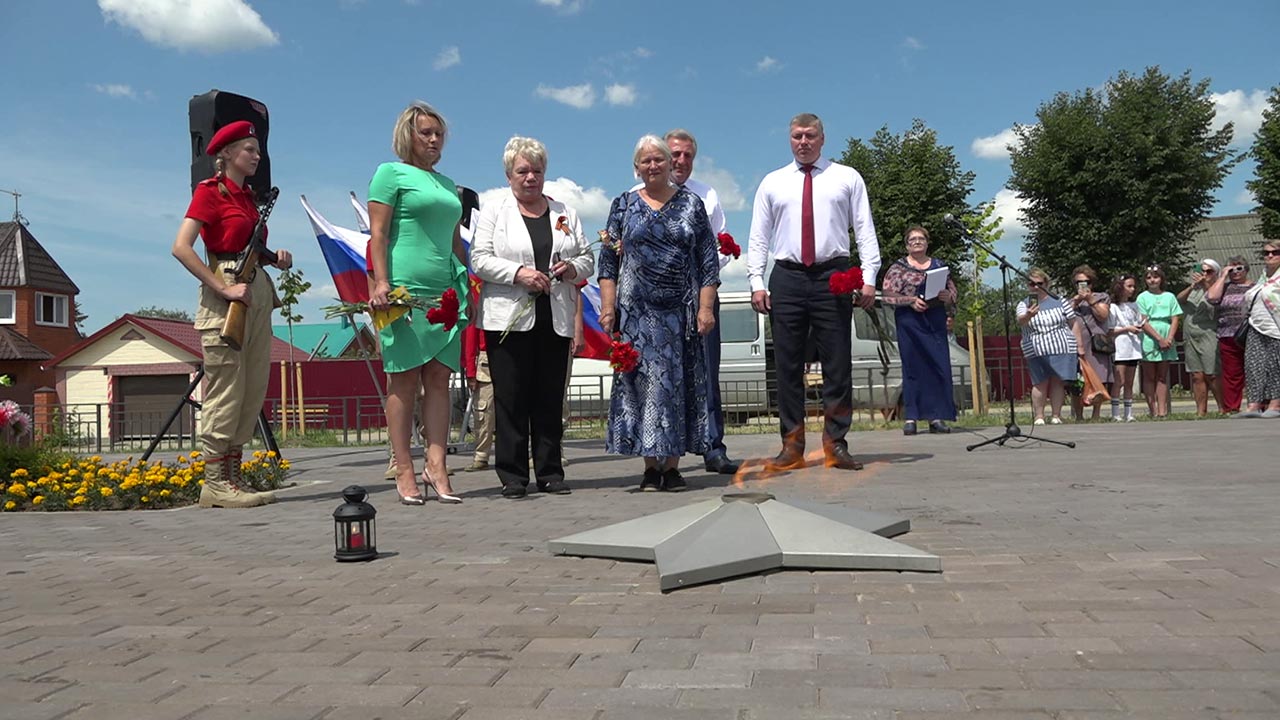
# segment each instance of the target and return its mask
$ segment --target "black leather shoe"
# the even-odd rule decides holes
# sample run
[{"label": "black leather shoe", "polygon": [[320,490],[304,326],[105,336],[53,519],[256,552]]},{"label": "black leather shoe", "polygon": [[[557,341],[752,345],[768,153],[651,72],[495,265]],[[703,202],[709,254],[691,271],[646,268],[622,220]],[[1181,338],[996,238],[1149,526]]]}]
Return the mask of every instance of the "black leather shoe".
[{"label": "black leather shoe", "polygon": [[789,451],[784,449],[781,453],[767,462],[765,467],[767,471],[785,471],[804,468],[806,464],[802,451]]},{"label": "black leather shoe", "polygon": [[733,475],[737,473],[740,467],[740,463],[728,459],[727,456],[720,455],[713,458],[706,460],[704,464],[706,470],[713,473],[729,475]]},{"label": "black leather shoe", "polygon": [[502,488],[501,493],[503,497],[511,499],[517,499],[526,497],[527,493],[527,488],[520,485],[507,485]]},{"label": "black leather shoe", "polygon": [[952,432],[952,429],[941,420],[934,420],[929,423],[929,432],[935,434],[948,434]]},{"label": "black leather shoe", "polygon": [[662,472],[662,483],[661,490],[668,492],[682,492],[687,490],[688,485],[677,468],[672,468]]},{"label": "black leather shoe", "polygon": [[915,420],[908,420],[904,423],[902,431],[905,436],[913,436],[917,434],[917,424]]},{"label": "black leather shoe", "polygon": [[644,472],[640,487],[641,492],[655,492],[660,490],[662,485],[662,476],[661,472],[655,468],[647,468]]},{"label": "black leather shoe", "polygon": [[571,489],[564,480],[553,480],[546,483],[539,482],[537,485],[539,490],[544,493],[562,495],[571,494]]},{"label": "black leather shoe", "polygon": [[852,457],[844,446],[836,446],[826,453],[825,466],[829,468],[833,467],[838,469],[849,470],[861,470],[864,466]]}]

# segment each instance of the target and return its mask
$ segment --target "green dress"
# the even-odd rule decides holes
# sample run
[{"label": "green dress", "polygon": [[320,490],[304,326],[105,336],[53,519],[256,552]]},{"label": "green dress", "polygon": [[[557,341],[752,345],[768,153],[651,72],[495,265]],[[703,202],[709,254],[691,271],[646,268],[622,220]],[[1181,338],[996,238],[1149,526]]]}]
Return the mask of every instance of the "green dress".
[{"label": "green dress", "polygon": [[438,300],[446,289],[453,288],[457,293],[461,304],[458,324],[447,332],[442,325],[429,323],[423,311],[413,310],[381,330],[380,339],[384,369],[388,372],[400,372],[415,369],[435,359],[457,372],[460,367],[462,329],[466,326],[467,269],[453,254],[454,231],[461,216],[461,204],[454,182],[446,176],[399,162],[380,165],[370,183],[369,200],[390,206],[392,212],[388,237],[388,271],[391,287],[404,286],[414,297],[432,301]]},{"label": "green dress", "polygon": [[[1167,335],[1171,329],[1173,317],[1184,314],[1174,293],[1166,291],[1156,294],[1144,290],[1136,299],[1139,310],[1147,318],[1153,330],[1162,335]],[[1144,332],[1142,336],[1143,360],[1152,362],[1177,361],[1178,355],[1174,346],[1164,350],[1160,349],[1156,341]]]}]

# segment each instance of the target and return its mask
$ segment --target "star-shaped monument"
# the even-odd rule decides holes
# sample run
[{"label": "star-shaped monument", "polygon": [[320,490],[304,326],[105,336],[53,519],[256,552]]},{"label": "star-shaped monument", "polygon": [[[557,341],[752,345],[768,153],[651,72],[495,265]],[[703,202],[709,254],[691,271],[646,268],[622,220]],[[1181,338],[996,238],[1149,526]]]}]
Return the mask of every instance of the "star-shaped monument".
[{"label": "star-shaped monument", "polygon": [[736,493],[549,541],[548,550],[553,554],[656,562],[661,591],[776,569],[825,569],[942,572],[941,558],[888,539],[910,531],[909,520],[841,506],[794,500],[782,501],[767,493]]}]

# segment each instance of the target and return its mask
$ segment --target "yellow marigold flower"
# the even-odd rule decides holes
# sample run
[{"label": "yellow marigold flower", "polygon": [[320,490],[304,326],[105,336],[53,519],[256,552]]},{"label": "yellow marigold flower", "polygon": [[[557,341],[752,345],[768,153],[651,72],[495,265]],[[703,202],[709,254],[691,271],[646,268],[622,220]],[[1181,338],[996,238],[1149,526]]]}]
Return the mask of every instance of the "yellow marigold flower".
[{"label": "yellow marigold flower", "polygon": [[159,492],[159,496],[163,498],[167,498],[171,495],[171,491],[168,489],[164,489]]},{"label": "yellow marigold flower", "polygon": [[87,494],[88,488],[82,485],[75,490],[75,496],[81,497]]},{"label": "yellow marigold flower", "polygon": [[190,455],[193,459],[202,456],[202,452],[198,450],[194,450],[192,451],[191,451]]},{"label": "yellow marigold flower", "polygon": [[274,451],[268,451],[265,455],[269,458],[273,458],[278,457],[278,454]]},{"label": "yellow marigold flower", "polygon": [[183,455],[179,455],[181,456],[178,456],[176,461],[180,464],[186,464],[188,461],[187,457]]},{"label": "yellow marigold flower", "polygon": [[144,495],[140,497],[140,502],[145,503],[149,502],[150,500],[149,496],[145,495]]},{"label": "yellow marigold flower", "polygon": [[12,510],[16,508],[16,502],[11,500],[6,502],[4,506],[5,510]]},{"label": "yellow marigold flower", "polygon": [[80,475],[79,469],[69,469],[67,473],[67,477],[74,477]]},{"label": "yellow marigold flower", "polygon": [[99,489],[100,496],[104,497],[109,497],[113,495],[114,491],[109,487],[103,487]]},{"label": "yellow marigold flower", "polygon": [[73,506],[77,506],[82,504],[87,500],[82,496],[76,496],[71,499],[69,504]]},{"label": "yellow marigold flower", "polygon": [[32,498],[32,505],[38,505],[44,502],[44,495],[37,495]]},{"label": "yellow marigold flower", "polygon": [[22,483],[14,483],[7,488],[9,494],[21,497],[26,494],[26,486]]},{"label": "yellow marigold flower", "polygon": [[93,455],[88,460],[93,463],[98,464],[102,463],[102,457],[97,455]]},{"label": "yellow marigold flower", "polygon": [[17,468],[12,472],[10,477],[14,479],[22,478],[28,476],[28,470],[24,468]]}]

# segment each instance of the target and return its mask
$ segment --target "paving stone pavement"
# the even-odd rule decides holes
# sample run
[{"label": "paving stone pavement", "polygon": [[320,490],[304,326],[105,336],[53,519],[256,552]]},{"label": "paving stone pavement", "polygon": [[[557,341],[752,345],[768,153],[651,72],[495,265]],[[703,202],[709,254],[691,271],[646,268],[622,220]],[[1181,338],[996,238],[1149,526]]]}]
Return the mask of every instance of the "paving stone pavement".
[{"label": "paving stone pavement", "polygon": [[[758,720],[767,718],[937,720],[952,718],[1091,720],[1121,718],[1252,720],[1280,718],[1280,478],[1273,458],[1280,422],[1224,421],[1054,426],[1047,436],[1077,441],[1075,451],[1032,442],[965,452],[964,446],[998,431],[906,438],[895,432],[857,433],[851,444],[868,468],[856,474],[814,466],[770,479],[747,474],[742,487],[909,516],[914,529],[900,540],[944,557],[943,574],[876,572],[776,572],[660,594],[652,564],[548,556],[547,539],[717,496],[734,485],[687,459],[690,493],[637,493],[639,461],[603,456],[597,442],[569,442],[571,495],[502,500],[492,472],[454,475],[465,504],[402,507],[381,474],[386,454],[377,448],[291,450],[298,484],[271,507],[246,510],[0,515],[0,719],[415,720]],[[363,483],[377,509],[379,560],[364,565],[333,562],[331,512],[346,484]],[[766,457],[778,450],[774,435],[729,437],[732,455]]]}]

